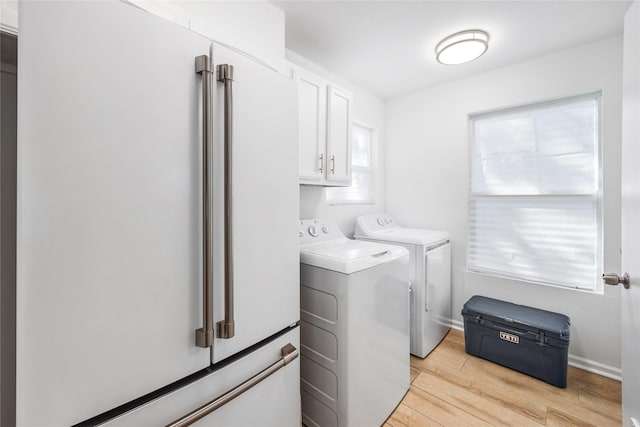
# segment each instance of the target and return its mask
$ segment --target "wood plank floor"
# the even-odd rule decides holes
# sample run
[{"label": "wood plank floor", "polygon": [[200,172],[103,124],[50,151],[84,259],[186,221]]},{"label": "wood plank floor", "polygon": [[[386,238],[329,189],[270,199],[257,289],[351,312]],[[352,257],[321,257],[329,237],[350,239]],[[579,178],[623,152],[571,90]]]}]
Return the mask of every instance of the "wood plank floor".
[{"label": "wood plank floor", "polygon": [[387,420],[383,427],[424,426],[594,426],[621,426],[621,382],[569,366],[567,388],[562,389],[468,354],[464,351],[464,337],[462,331],[452,330],[437,348],[424,359],[411,356],[411,388],[394,412]]}]

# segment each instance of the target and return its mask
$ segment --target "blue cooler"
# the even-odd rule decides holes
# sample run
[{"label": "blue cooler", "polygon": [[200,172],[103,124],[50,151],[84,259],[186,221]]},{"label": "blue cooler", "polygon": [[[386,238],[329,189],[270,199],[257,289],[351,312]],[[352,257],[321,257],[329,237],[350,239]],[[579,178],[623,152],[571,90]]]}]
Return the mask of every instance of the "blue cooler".
[{"label": "blue cooler", "polygon": [[463,306],[462,314],[464,321],[465,348],[467,353],[477,356],[529,375],[559,387],[566,387],[567,381],[569,334],[570,319],[566,315],[480,296],[473,296]]}]

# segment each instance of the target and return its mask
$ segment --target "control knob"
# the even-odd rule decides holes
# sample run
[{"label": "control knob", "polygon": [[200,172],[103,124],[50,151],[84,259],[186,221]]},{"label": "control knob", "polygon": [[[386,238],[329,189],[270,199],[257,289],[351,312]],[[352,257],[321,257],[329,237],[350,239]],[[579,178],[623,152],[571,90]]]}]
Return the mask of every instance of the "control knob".
[{"label": "control knob", "polygon": [[318,226],[312,225],[308,227],[308,232],[312,237],[316,237],[319,235],[317,227]]}]

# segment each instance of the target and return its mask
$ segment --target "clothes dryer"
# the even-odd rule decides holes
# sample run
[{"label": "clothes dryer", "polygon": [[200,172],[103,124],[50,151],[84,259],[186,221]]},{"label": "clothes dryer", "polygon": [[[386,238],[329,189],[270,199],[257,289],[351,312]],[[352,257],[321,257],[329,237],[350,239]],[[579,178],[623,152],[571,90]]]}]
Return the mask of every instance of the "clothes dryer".
[{"label": "clothes dryer", "polygon": [[346,238],[333,221],[306,220],[300,222],[301,369],[302,421],[306,426],[367,426],[382,425],[402,399],[409,387],[409,251],[399,246],[351,240]]},{"label": "clothes dryer", "polygon": [[389,214],[369,214],[358,218],[354,237],[359,240],[401,245],[410,251],[411,313],[411,354],[424,358],[433,350],[449,331],[451,319],[451,285],[450,242],[448,232],[400,227]]}]

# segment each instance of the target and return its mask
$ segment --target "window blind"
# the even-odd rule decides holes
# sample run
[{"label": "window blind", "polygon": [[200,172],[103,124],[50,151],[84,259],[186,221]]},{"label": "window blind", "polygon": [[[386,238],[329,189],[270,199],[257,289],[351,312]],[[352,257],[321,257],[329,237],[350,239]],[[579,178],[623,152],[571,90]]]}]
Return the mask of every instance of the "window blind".
[{"label": "window blind", "polygon": [[602,261],[601,248],[599,132],[599,94],[584,96],[471,116],[472,140],[469,211],[469,230],[467,254],[467,267],[471,271],[554,285],[593,290],[598,287]]},{"label": "window blind", "polygon": [[373,158],[373,130],[360,125],[354,124],[352,128],[352,185],[347,187],[326,188],[326,199],[328,203],[332,205],[353,204],[373,204],[375,197],[375,168]]}]

